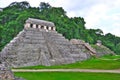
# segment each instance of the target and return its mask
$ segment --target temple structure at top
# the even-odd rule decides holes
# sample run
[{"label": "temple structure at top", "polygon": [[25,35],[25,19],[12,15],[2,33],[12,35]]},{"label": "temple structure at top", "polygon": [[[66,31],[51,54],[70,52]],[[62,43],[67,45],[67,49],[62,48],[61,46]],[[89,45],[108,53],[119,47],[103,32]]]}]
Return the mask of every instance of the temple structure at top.
[{"label": "temple structure at top", "polygon": [[55,31],[55,26],[53,22],[46,21],[38,19],[30,18],[29,18],[26,20],[25,29],[28,28],[35,28],[47,30],[51,30]]}]

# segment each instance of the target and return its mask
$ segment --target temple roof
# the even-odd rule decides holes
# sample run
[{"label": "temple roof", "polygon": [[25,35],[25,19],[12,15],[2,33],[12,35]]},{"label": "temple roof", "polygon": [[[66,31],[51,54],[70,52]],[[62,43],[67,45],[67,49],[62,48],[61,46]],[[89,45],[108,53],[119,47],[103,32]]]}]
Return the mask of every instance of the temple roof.
[{"label": "temple roof", "polygon": [[55,26],[53,22],[51,22],[43,20],[31,18],[28,18],[26,21],[26,23],[28,23],[40,25],[53,27]]}]

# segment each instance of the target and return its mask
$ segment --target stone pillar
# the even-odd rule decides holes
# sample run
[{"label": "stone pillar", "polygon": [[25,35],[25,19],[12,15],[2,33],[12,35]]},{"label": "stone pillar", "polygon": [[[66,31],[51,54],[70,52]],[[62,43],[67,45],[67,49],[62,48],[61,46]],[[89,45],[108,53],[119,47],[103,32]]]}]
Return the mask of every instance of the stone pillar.
[{"label": "stone pillar", "polygon": [[54,32],[56,30],[54,26],[53,28]]},{"label": "stone pillar", "polygon": [[51,30],[51,28],[50,26],[48,30]]},{"label": "stone pillar", "polygon": [[41,29],[41,25],[38,25],[38,28]]},{"label": "stone pillar", "polygon": [[26,23],[24,26],[24,28],[29,28],[30,27],[30,23]]},{"label": "stone pillar", "polygon": [[33,24],[33,28],[36,28],[36,24]]},{"label": "stone pillar", "polygon": [[44,26],[45,31],[46,29],[46,27],[48,26]]}]

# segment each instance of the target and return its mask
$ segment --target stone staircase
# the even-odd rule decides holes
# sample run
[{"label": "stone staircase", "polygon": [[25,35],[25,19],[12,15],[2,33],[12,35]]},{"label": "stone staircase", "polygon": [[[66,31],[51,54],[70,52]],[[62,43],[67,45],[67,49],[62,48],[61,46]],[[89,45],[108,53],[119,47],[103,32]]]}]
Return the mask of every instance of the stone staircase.
[{"label": "stone staircase", "polygon": [[84,45],[91,53],[91,55],[95,55],[96,53],[95,49],[92,48],[88,43],[84,43]]},{"label": "stone staircase", "polygon": [[70,43],[69,40],[65,39],[66,38],[61,35],[63,34],[60,34],[55,31],[48,31],[39,29],[29,28],[27,29],[25,29],[18,34],[16,38],[15,38],[3,49],[1,53],[3,57],[7,57],[7,61],[14,67],[32,66],[37,65],[46,65],[44,66],[56,65],[65,64],[74,63],[74,62],[83,60],[88,59],[89,55],[90,54],[86,54],[82,48],[84,46],[81,46],[81,48],[78,48],[77,46]]}]

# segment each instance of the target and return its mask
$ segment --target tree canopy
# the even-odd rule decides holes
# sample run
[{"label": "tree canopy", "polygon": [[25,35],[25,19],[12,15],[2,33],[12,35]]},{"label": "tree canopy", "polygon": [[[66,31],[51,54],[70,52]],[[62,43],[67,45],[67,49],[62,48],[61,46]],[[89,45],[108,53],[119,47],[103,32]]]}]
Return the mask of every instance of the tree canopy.
[{"label": "tree canopy", "polygon": [[8,7],[4,8],[2,12],[0,12],[0,50],[11,40],[23,29],[26,18],[27,20],[30,17],[39,19],[48,20],[54,22],[56,26],[57,31],[62,34],[68,39],[76,38],[77,39],[81,39],[91,44],[94,44],[98,41],[96,40],[101,40],[105,46],[106,46],[118,54],[120,54],[120,37],[118,37],[110,33],[104,35],[103,31],[100,29],[86,29],[85,25],[86,23],[83,17],[76,17],[70,18],[66,15],[66,11],[61,7],[52,7],[49,3],[41,2],[39,6],[40,7],[34,8],[36,7],[31,7],[29,3],[25,1],[21,2],[15,2],[11,3]]}]

